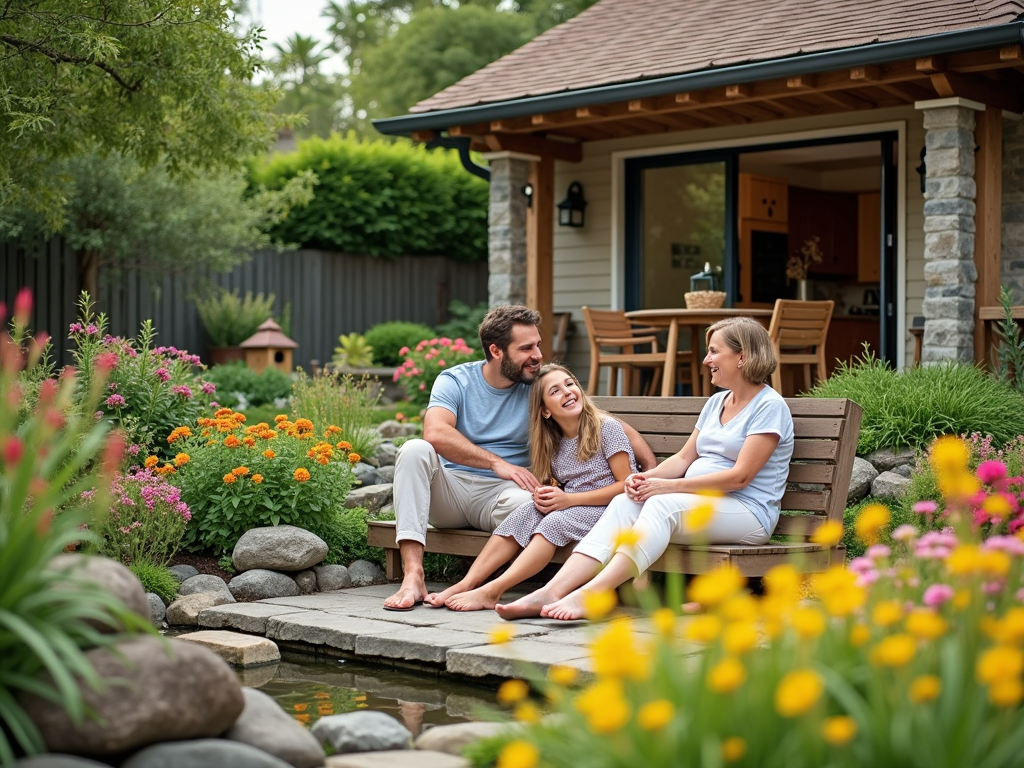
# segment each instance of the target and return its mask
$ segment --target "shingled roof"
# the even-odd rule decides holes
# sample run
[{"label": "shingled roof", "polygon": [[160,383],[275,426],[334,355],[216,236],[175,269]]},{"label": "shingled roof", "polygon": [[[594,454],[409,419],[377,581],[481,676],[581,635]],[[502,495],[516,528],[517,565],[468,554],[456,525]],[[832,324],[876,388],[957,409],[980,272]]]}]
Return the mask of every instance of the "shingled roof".
[{"label": "shingled roof", "polygon": [[1005,24],[1024,15],[1024,0],[732,0],[720,3],[703,0],[601,0],[584,13],[548,31],[513,52],[414,106],[409,112],[430,112],[709,70],[751,62],[764,61]]}]

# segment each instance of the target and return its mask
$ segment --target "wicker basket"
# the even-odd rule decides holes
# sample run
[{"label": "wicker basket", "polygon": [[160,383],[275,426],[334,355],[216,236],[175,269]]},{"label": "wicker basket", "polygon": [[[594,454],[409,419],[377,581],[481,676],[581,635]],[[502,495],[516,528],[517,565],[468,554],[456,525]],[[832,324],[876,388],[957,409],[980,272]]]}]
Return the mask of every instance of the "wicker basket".
[{"label": "wicker basket", "polygon": [[704,290],[684,293],[684,297],[687,308],[692,309],[702,309],[719,308],[723,306],[727,294],[725,292]]}]

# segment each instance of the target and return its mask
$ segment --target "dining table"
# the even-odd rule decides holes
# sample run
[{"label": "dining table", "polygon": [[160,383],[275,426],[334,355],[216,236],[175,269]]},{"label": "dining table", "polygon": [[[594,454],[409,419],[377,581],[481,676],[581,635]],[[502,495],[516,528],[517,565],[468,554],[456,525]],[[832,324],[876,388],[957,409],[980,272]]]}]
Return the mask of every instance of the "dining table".
[{"label": "dining table", "polygon": [[723,319],[743,316],[755,319],[767,328],[773,313],[773,309],[724,308],[674,308],[633,310],[625,313],[630,320],[653,328],[667,329],[666,350],[667,354],[663,372],[661,396],[666,397],[673,396],[675,392],[676,356],[679,346],[680,327],[689,329],[690,339],[690,348],[694,353],[690,361],[692,390],[695,396],[707,396],[711,395],[710,378],[701,376],[701,343],[704,331],[707,327]]}]

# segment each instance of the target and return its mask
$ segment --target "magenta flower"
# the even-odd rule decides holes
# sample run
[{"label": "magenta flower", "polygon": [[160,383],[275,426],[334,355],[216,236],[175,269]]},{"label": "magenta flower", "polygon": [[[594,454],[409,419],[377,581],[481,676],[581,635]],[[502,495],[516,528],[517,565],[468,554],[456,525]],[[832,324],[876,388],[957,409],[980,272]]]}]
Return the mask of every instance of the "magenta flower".
[{"label": "magenta flower", "polygon": [[926,589],[923,598],[924,604],[930,607],[937,607],[949,600],[954,596],[954,591],[951,586],[944,584],[933,584]]},{"label": "magenta flower", "polygon": [[81,324],[76,322],[77,323],[72,323],[69,327],[69,333],[71,334],[80,333],[84,332],[84,328]]},{"label": "magenta flower", "polygon": [[176,385],[171,387],[171,391],[176,394],[180,395],[186,399],[191,399],[193,396],[193,392],[188,386],[184,385]]},{"label": "magenta flower", "polygon": [[922,514],[931,514],[935,512],[937,508],[937,504],[933,501],[927,500],[915,502],[912,508],[915,513]]},{"label": "magenta flower", "polygon": [[204,381],[201,386],[201,390],[204,394],[211,395],[215,393],[216,387],[213,383]]},{"label": "magenta flower", "polygon": [[104,401],[106,406],[113,407],[123,407],[126,403],[125,399],[122,395],[118,394],[113,394]]},{"label": "magenta flower", "polygon": [[132,444],[127,448],[129,455],[135,456],[139,453],[141,449],[138,444]]},{"label": "magenta flower", "polygon": [[90,324],[85,328],[85,332],[89,335],[94,335],[99,333],[99,328],[94,324]]},{"label": "magenta flower", "polygon": [[1007,468],[1001,461],[990,460],[981,463],[978,467],[976,473],[978,480],[987,485],[993,485],[1003,480],[1007,477]]},{"label": "magenta flower", "polygon": [[161,367],[156,370],[155,374],[160,380],[164,382],[168,381],[171,377],[169,371],[165,368]]},{"label": "magenta flower", "polygon": [[118,357],[116,353],[112,352],[105,352],[95,356],[94,363],[97,369],[105,371],[109,371],[117,367],[118,361]]}]

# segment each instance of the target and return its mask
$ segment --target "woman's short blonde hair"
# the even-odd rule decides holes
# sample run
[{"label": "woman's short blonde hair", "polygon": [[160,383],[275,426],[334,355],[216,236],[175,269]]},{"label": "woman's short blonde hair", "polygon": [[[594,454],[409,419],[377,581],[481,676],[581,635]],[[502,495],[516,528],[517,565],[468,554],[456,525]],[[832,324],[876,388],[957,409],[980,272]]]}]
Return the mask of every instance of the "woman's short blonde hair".
[{"label": "woman's short blonde hair", "polygon": [[768,333],[760,323],[750,317],[735,317],[721,320],[708,327],[706,334],[706,343],[710,343],[713,334],[719,332],[722,340],[733,352],[744,355],[744,363],[741,369],[743,379],[752,384],[766,384],[770,382],[770,377],[777,367],[777,359]]}]

